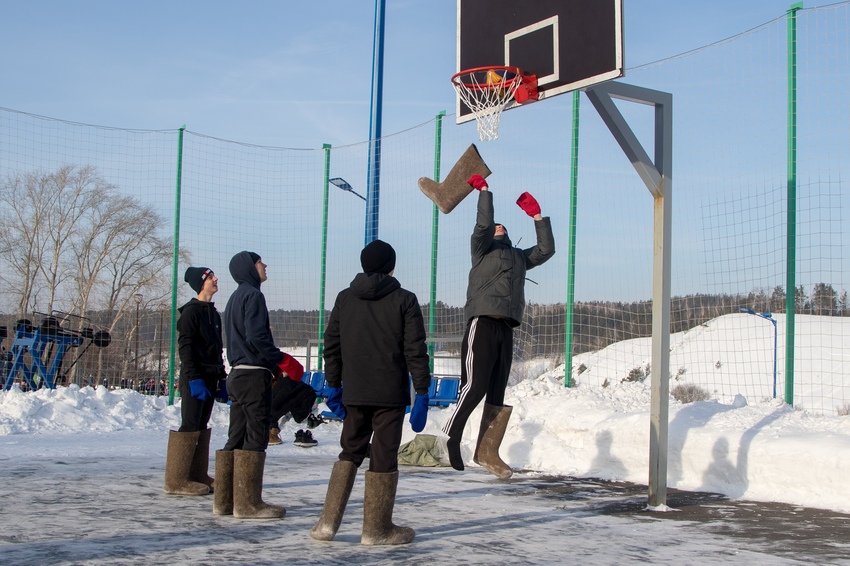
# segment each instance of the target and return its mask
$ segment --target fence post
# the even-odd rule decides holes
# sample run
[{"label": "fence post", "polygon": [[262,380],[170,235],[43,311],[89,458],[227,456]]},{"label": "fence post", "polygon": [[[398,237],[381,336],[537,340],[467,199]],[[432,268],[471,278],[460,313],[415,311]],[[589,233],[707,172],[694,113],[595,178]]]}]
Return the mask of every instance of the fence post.
[{"label": "fence post", "polygon": [[788,77],[787,170],[787,247],[786,270],[786,336],[785,369],[785,402],[793,407],[794,393],[795,318],[796,310],[796,215],[797,208],[796,181],[797,168],[796,125],[796,58],[796,12],[803,8],[803,3],[799,2],[791,5],[787,13],[787,68]]},{"label": "fence post", "polygon": [[576,230],[577,196],[578,160],[580,92],[574,90],[572,104],[572,129],[571,152],[570,203],[569,231],[568,240],[567,281],[567,289],[565,323],[565,387],[572,387],[572,375],[573,327],[574,305]]},{"label": "fence post", "polygon": [[[321,248],[320,286],[319,295],[318,330],[318,340],[317,357],[318,371],[322,371],[323,367],[323,338],[325,326],[325,298],[326,276],[326,255],[328,220],[329,183],[331,148],[331,144],[323,144],[323,149],[325,153],[323,187],[323,204]],[[310,372],[310,366],[305,369]]]},{"label": "fence post", "polygon": [[174,391],[175,361],[176,331],[177,293],[178,278],[179,244],[181,209],[182,166],[184,133],[186,126],[182,125],[178,131],[178,146],[176,179],[173,244],[172,273],[171,306],[170,341],[169,362],[169,381],[168,404],[173,405],[175,396]]},{"label": "fence post", "polygon": [[[428,335],[433,336],[436,329],[436,296],[437,274],[439,219],[439,210],[436,204],[432,205],[432,227],[431,260]],[[442,117],[446,116],[446,111],[442,110],[436,116],[434,167],[434,181],[440,183]],[[430,372],[434,374],[434,357],[435,345],[432,340],[428,345],[428,349]]]}]

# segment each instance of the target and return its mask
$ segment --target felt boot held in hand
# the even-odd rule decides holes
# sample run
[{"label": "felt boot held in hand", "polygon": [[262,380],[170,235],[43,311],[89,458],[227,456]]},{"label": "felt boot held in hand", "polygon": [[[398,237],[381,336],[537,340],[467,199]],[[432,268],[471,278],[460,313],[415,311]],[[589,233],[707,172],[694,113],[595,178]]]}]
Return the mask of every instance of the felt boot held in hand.
[{"label": "felt boot held in hand", "polygon": [[209,447],[211,435],[211,429],[208,428],[203,430],[199,431],[198,441],[196,445],[189,476],[190,480],[207,485],[211,493],[214,492],[214,479],[208,475],[209,461]]},{"label": "felt boot held in hand", "polygon": [[469,178],[476,174],[484,178],[490,175],[491,171],[481,157],[475,145],[471,144],[451,170],[444,180],[440,183],[425,177],[419,178],[418,185],[421,191],[438,206],[441,212],[448,215],[473,189],[468,183]]},{"label": "felt boot held in hand", "polygon": [[477,446],[473,458],[474,462],[484,467],[500,479],[506,479],[512,477],[512,469],[499,457],[499,451],[512,410],[512,406],[496,406],[485,403],[481,423]]},{"label": "felt boot held in hand", "polygon": [[364,512],[363,527],[361,541],[362,545],[388,545],[407,544],[415,538],[415,531],[410,528],[393,525],[392,517],[398,482],[398,472],[382,473],[365,471]]},{"label": "felt boot held in hand", "polygon": [[261,498],[262,491],[264,467],[266,456],[266,452],[260,452],[241,450],[233,450],[233,514],[236,518],[251,519],[263,519],[282,518],[286,512],[285,507],[267,504]]},{"label": "felt boot held in hand", "polygon": [[311,537],[316,540],[329,541],[333,539],[339,528],[354,484],[357,468],[353,462],[339,460],[334,464],[328,487],[327,493],[320,519],[313,527],[310,532]]},{"label": "felt boot held in hand", "polygon": [[215,515],[233,515],[233,461],[234,463],[233,451],[217,450],[215,454],[215,476],[216,480],[213,511]]},{"label": "felt boot held in hand", "polygon": [[195,496],[208,494],[210,490],[208,485],[189,479],[200,432],[183,432],[169,431],[165,472],[164,493],[171,495],[184,495]]}]

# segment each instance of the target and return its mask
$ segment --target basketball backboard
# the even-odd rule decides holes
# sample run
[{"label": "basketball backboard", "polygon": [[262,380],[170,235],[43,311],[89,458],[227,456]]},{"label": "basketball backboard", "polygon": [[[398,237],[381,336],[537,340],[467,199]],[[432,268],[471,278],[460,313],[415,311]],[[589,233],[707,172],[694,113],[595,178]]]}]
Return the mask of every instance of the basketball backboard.
[{"label": "basketball backboard", "polygon": [[[623,0],[457,0],[457,71],[484,66],[517,66],[526,74],[537,75],[539,100],[572,91],[615,78],[624,76],[623,21]],[[457,124],[475,119],[469,108],[458,99],[457,106]]]}]

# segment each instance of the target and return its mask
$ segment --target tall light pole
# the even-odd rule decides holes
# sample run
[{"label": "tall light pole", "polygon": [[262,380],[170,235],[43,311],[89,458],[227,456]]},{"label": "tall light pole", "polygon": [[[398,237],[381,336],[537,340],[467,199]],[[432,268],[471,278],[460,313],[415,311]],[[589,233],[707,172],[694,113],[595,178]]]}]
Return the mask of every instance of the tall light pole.
[{"label": "tall light pole", "polygon": [[135,348],[134,365],[134,369],[136,373],[136,377],[138,380],[138,369],[139,347],[139,329],[140,305],[143,299],[143,295],[139,293],[134,294],[134,298],[136,305],[135,332]]},{"label": "tall light pole", "polygon": [[776,398],[777,374],[777,354],[778,336],[777,323],[770,312],[759,313],[747,307],[739,307],[739,311],[748,314],[760,317],[772,323],[774,330],[774,345],[773,368],[773,398]]},{"label": "tall light pole", "polygon": [[369,159],[367,178],[366,220],[365,225],[364,246],[378,238],[380,177],[382,122],[383,64],[384,54],[384,20],[386,8],[386,0],[375,0],[375,14],[372,71],[372,81],[370,115]]}]

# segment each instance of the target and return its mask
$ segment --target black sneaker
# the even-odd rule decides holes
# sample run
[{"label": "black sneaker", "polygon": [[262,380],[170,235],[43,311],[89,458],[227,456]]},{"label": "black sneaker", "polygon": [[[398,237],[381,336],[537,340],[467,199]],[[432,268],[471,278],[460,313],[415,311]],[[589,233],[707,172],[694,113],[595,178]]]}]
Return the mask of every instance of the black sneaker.
[{"label": "black sneaker", "polygon": [[313,429],[322,424],[325,424],[327,421],[320,415],[310,414],[307,418],[307,425],[309,429]]},{"label": "black sneaker", "polygon": [[312,447],[317,445],[318,443],[312,436],[311,432],[308,430],[303,430],[299,429],[295,434],[295,438],[294,445],[302,447]]}]

